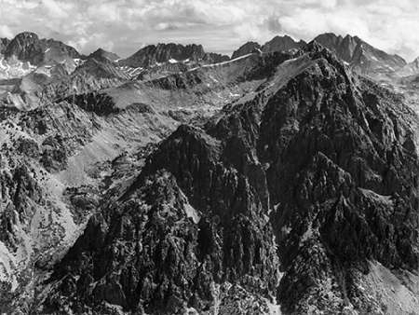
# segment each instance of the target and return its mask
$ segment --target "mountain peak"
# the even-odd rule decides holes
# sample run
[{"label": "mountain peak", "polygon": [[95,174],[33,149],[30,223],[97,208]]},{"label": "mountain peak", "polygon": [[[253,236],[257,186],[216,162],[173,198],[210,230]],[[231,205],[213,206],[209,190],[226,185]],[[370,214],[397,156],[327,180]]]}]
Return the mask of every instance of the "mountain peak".
[{"label": "mountain peak", "polygon": [[273,39],[269,41],[262,47],[262,51],[264,52],[283,51],[287,51],[291,49],[298,49],[304,46],[305,42],[303,41],[297,42],[291,37],[287,35],[280,36],[278,35],[273,38]]},{"label": "mountain peak", "polygon": [[115,61],[121,58],[116,54],[112,52],[107,51],[101,48],[98,48],[98,49],[89,55],[88,58],[100,58],[98,59],[104,58],[114,62]]},{"label": "mountain peak", "polygon": [[287,35],[276,35],[276,36],[262,46],[261,46],[256,42],[250,41],[243,45],[237,50],[233,52],[232,59],[234,59],[247,54],[252,53],[258,50],[260,50],[265,53],[273,52],[278,51],[287,51],[293,49],[298,49],[303,47],[307,44],[301,40],[298,42],[294,40],[291,36]]},{"label": "mountain peak", "polygon": [[331,33],[325,33],[316,37],[315,40],[325,47],[331,50],[340,58],[351,65],[351,66],[365,74],[372,75],[376,75],[382,73],[389,73],[401,68],[406,64],[404,59],[397,55],[391,55],[370,45],[357,36],[352,36],[348,34],[344,37]]},{"label": "mountain peak", "polygon": [[232,55],[232,59],[236,59],[237,58],[254,52],[261,49],[261,47],[259,43],[253,41],[249,41],[241,46],[235,51],[234,51]]},{"label": "mountain peak", "polygon": [[39,40],[39,36],[35,33],[33,32],[25,31],[20,33],[15,36],[15,39],[28,39]]},{"label": "mountain peak", "polygon": [[202,60],[207,56],[204,50],[202,45],[198,44],[189,44],[185,45],[173,43],[159,43],[156,45],[149,45],[141,49],[128,58],[121,60],[120,65],[126,65],[132,67],[147,67],[154,64],[160,63],[167,62],[172,59],[178,61],[191,60],[195,61]]},{"label": "mountain peak", "polygon": [[4,49],[4,54],[7,59],[13,56],[22,61],[27,61],[34,65],[40,65],[41,63],[60,62],[69,58],[75,58],[80,56],[76,49],[61,42],[53,39],[40,39],[38,35],[32,32],[23,32],[16,35]]}]

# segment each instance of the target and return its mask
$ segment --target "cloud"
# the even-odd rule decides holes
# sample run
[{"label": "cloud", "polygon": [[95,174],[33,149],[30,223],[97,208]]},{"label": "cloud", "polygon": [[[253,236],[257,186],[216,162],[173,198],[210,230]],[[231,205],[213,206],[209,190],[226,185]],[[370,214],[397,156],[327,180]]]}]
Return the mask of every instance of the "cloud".
[{"label": "cloud", "polygon": [[40,4],[42,6],[48,11],[48,15],[60,19],[68,18],[68,13],[71,12],[71,5],[53,0],[42,0]]},{"label": "cloud", "polygon": [[9,38],[13,36],[13,34],[10,28],[6,25],[0,25],[0,37],[4,37]]},{"label": "cloud", "polygon": [[310,40],[321,32],[333,32],[343,35],[349,34],[356,35],[376,46],[392,53],[397,53],[411,60],[419,54],[419,38],[416,34],[419,30],[419,1],[415,0],[283,0],[196,0],[105,0],[99,1],[77,0],[72,1],[56,0],[0,0],[0,36],[10,37],[22,31],[28,30],[33,31],[44,37],[53,37],[70,43],[83,52],[88,53],[99,47],[111,49],[123,56],[131,54],[146,44],[171,41],[183,43],[197,42],[203,44],[207,50],[215,51],[230,52],[245,41],[254,40],[262,43],[277,35],[288,34],[297,39]]}]

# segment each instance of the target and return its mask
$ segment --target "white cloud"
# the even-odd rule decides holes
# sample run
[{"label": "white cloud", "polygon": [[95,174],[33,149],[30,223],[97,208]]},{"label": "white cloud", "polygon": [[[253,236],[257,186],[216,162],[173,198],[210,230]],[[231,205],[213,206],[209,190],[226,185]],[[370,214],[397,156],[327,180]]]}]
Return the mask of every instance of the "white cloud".
[{"label": "white cloud", "polygon": [[63,19],[68,17],[68,13],[71,12],[71,7],[67,4],[63,2],[59,2],[54,0],[42,0],[41,4],[43,5],[48,12],[48,16],[52,16],[55,18]]},{"label": "white cloud", "polygon": [[0,25],[0,37],[1,37],[5,38],[3,37],[9,38],[13,36],[13,33],[10,28],[6,25]]},{"label": "white cloud", "polygon": [[262,43],[278,34],[288,34],[298,39],[310,40],[319,33],[332,31],[342,35],[348,34],[357,35],[376,46],[393,53],[398,53],[411,60],[419,54],[419,36],[416,35],[419,30],[419,1],[415,0],[265,0],[256,1],[252,0],[105,0],[99,1],[77,0],[72,1],[58,0],[0,0],[0,36],[10,37],[21,31],[28,30],[36,32],[43,37],[52,37],[73,43],[86,54],[98,47],[112,47],[120,55],[129,55],[145,44],[167,41],[172,41],[184,43],[197,42],[202,43],[208,50],[231,51],[243,42],[249,40],[256,40]]}]

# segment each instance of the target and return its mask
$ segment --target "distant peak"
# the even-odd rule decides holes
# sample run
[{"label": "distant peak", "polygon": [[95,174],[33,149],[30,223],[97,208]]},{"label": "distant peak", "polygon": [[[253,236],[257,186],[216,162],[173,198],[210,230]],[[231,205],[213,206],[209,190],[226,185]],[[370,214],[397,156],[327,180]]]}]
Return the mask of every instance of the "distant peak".
[{"label": "distant peak", "polygon": [[156,45],[149,45],[142,48],[128,58],[119,61],[120,64],[132,67],[147,67],[149,66],[167,62],[172,59],[175,61],[194,60],[193,61],[203,60],[210,57],[204,50],[203,46],[200,44],[185,44],[173,43],[159,43]]},{"label": "distant peak", "polygon": [[336,35],[335,33],[329,32],[325,32],[327,33],[323,33],[317,36],[318,37],[335,37],[333,38],[343,37],[340,35]]},{"label": "distant peak", "polygon": [[236,59],[237,58],[254,52],[257,50],[261,49],[261,47],[259,43],[253,41],[249,41],[241,46],[235,51],[234,51],[232,55],[232,59]]},{"label": "distant peak", "polygon": [[290,39],[294,40],[292,37],[286,34],[284,35],[277,35],[272,39],[283,39],[287,38],[285,39]]},{"label": "distant peak", "polygon": [[254,41],[249,41],[247,42],[240,47],[249,46],[260,46],[260,44]]},{"label": "distant peak", "polygon": [[283,40],[296,42],[291,36],[287,35],[277,35],[273,38],[272,38],[271,42],[274,41]]},{"label": "distant peak", "polygon": [[95,51],[88,56],[90,58],[103,58],[107,59],[111,61],[115,61],[119,59],[120,57],[116,54],[112,52],[107,51],[101,48],[100,48]]},{"label": "distant peak", "polygon": [[105,49],[99,48],[93,53],[104,53],[107,51],[103,50]]},{"label": "distant peak", "polygon": [[30,38],[38,40],[39,38],[37,34],[32,32],[27,31],[19,33],[14,37],[17,39],[30,39]]},{"label": "distant peak", "polygon": [[305,42],[301,40],[298,42],[288,35],[285,35],[281,36],[278,35],[263,45],[262,50],[264,52],[285,51],[287,51],[291,49],[298,49],[304,46]]}]

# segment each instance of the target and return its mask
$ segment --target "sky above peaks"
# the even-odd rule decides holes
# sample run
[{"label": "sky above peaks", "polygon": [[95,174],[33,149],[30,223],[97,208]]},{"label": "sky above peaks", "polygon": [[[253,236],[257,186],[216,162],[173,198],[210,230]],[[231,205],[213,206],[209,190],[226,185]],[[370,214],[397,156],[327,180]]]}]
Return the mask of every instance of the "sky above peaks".
[{"label": "sky above peaks", "polygon": [[310,40],[320,33],[331,32],[342,35],[356,35],[376,47],[391,53],[396,53],[410,61],[419,55],[419,0],[257,0],[105,0],[101,1],[75,0],[0,0],[0,37],[12,38],[18,33],[24,31],[32,31],[43,37],[61,40],[73,46],[83,53],[90,53],[99,47],[116,52],[123,57],[130,55],[145,45],[161,42],[194,43],[202,44],[205,50],[229,54],[245,42],[250,40],[264,43],[274,36],[287,34],[297,39]]}]

